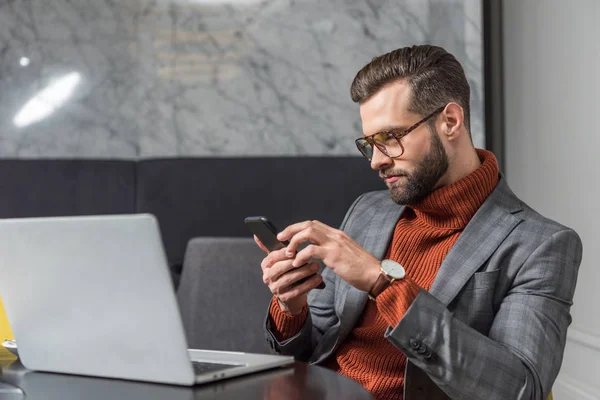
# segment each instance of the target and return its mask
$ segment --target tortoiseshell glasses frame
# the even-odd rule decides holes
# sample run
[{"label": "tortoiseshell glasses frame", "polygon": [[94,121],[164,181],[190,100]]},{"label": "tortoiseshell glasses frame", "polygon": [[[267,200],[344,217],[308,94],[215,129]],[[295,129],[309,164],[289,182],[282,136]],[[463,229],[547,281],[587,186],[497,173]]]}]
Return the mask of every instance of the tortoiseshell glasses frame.
[{"label": "tortoiseshell glasses frame", "polygon": [[362,137],[355,140],[356,146],[361,153],[367,160],[371,161],[373,153],[373,146],[376,146],[385,156],[392,158],[399,158],[404,152],[404,147],[402,144],[401,139],[417,128],[422,124],[445,109],[445,106],[437,109],[433,112],[411,126],[404,130],[395,130],[379,132],[372,135]]}]

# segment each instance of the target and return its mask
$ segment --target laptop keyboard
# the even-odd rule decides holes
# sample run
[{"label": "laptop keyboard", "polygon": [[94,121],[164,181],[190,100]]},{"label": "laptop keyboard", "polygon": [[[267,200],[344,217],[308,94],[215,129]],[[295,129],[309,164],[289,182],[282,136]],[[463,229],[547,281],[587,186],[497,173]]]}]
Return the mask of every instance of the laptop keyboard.
[{"label": "laptop keyboard", "polygon": [[233,368],[239,365],[232,364],[210,363],[206,362],[192,361],[193,368],[196,375],[205,373],[210,372],[218,371]]}]

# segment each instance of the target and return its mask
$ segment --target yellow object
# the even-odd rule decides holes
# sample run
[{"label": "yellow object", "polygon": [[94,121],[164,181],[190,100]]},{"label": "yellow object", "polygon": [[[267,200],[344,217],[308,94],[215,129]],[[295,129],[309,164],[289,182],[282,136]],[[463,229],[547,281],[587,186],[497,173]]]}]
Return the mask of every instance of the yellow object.
[{"label": "yellow object", "polygon": [[13,334],[10,327],[9,322],[7,318],[1,298],[0,299],[0,341],[8,340],[12,340],[14,339]]},{"label": "yellow object", "polygon": [[[10,340],[14,339],[4,308],[1,298],[0,299],[0,343],[6,340]],[[0,366],[4,367],[6,362],[10,362],[16,359],[16,357],[6,349],[2,346],[0,346]]]}]

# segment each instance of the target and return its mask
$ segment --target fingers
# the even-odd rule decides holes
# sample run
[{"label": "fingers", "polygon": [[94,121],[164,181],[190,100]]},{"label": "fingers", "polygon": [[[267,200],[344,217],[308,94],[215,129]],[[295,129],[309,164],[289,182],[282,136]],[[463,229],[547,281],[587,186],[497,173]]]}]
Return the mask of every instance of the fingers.
[{"label": "fingers", "polygon": [[259,248],[268,254],[269,252],[269,251],[264,245],[258,238],[255,234],[254,236],[254,240],[256,244],[257,244]]},{"label": "fingers", "polygon": [[[279,284],[273,284],[272,288],[270,287],[272,293],[279,298],[281,302],[286,303],[293,300],[298,297],[307,293],[321,284],[323,280],[320,274],[315,274],[315,270],[311,269],[304,270],[308,265],[293,271],[281,277]],[[293,281],[291,284],[283,285],[284,281],[288,274],[297,276],[289,281]],[[305,277],[310,277],[308,280],[296,285],[293,283]],[[287,278],[285,282],[287,284]]]},{"label": "fingers", "polygon": [[263,277],[267,278],[271,281],[275,281],[279,279],[282,275],[287,274],[296,269],[300,269],[298,267],[304,268],[306,263],[300,264],[297,266],[294,265],[294,260],[287,259],[285,260],[279,261],[275,263],[271,266],[263,269]]},{"label": "fingers", "polygon": [[273,293],[277,295],[285,289],[297,283],[298,281],[311,275],[318,271],[318,264],[316,263],[307,264],[299,268],[292,268],[290,262],[284,262],[277,264],[277,268],[282,264],[287,264],[284,273],[274,272],[275,267],[266,271],[263,275],[263,279]]},{"label": "fingers", "polygon": [[283,248],[269,253],[263,260],[261,263],[261,269],[263,269],[263,273],[266,269],[272,268],[277,262],[290,259],[294,257],[288,257],[285,253],[286,248]]},{"label": "fingers", "polygon": [[293,224],[287,227],[277,235],[277,239],[281,241],[282,241],[288,240],[297,233],[307,228],[314,221],[304,221],[299,223]]},{"label": "fingers", "polygon": [[314,245],[309,245],[296,254],[295,258],[292,261],[292,267],[298,267],[304,264],[309,262],[313,258],[319,259],[324,261],[327,255],[327,251],[325,248]]},{"label": "fingers", "polygon": [[292,255],[296,252],[299,245],[304,242],[309,242],[317,244],[321,244],[325,242],[332,233],[336,230],[318,221],[306,221],[301,223],[295,224],[288,227],[279,234],[286,238],[283,240],[289,240],[289,244],[287,247],[287,254]]}]

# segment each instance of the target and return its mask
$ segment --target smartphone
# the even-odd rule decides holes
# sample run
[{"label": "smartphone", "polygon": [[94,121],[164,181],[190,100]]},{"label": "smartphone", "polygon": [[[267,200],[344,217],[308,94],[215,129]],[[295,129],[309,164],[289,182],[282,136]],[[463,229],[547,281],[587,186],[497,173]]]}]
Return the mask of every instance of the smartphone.
[{"label": "smartphone", "polygon": [[[245,218],[244,222],[249,229],[265,246],[269,251],[269,252],[281,249],[289,245],[289,241],[280,241],[276,238],[278,231],[274,224],[265,216],[251,216]],[[295,285],[301,284],[316,274],[316,273],[296,281]],[[319,286],[315,287],[318,289],[322,289],[326,286],[323,281]]]}]

